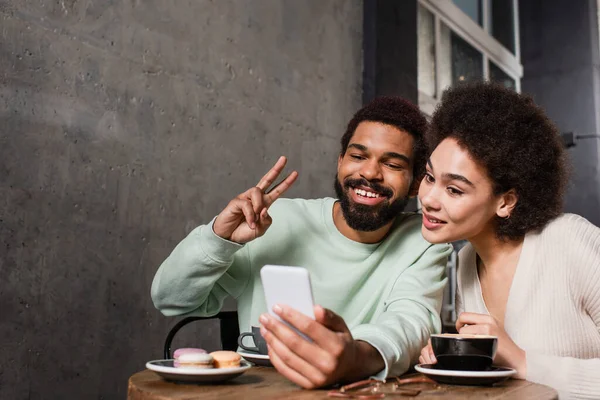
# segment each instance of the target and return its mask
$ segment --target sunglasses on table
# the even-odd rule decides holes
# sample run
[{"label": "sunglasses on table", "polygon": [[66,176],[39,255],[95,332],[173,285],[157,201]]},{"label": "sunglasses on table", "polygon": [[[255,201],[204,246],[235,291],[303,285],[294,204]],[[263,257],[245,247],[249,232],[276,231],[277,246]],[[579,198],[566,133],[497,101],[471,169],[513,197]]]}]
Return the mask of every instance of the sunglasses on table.
[{"label": "sunglasses on table", "polygon": [[402,385],[413,383],[428,383],[437,385],[433,380],[423,376],[414,376],[416,377],[394,378],[390,386],[387,381],[372,379],[363,380],[343,386],[338,389],[328,392],[328,397],[338,398],[361,399],[361,400],[380,399],[386,398],[386,396],[396,396],[417,397],[421,392],[421,390],[415,389],[401,388]]}]

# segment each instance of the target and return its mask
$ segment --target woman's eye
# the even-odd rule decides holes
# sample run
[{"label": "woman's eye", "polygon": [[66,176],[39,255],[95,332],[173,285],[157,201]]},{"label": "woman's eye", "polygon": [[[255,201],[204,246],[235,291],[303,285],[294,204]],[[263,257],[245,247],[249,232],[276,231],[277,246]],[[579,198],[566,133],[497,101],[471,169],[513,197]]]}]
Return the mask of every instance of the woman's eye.
[{"label": "woman's eye", "polygon": [[455,195],[461,195],[464,193],[456,188],[450,187],[447,189],[450,194]]},{"label": "woman's eye", "polygon": [[431,183],[435,182],[434,181],[434,179],[432,175],[428,173],[427,174],[426,172],[425,177],[426,182]]}]

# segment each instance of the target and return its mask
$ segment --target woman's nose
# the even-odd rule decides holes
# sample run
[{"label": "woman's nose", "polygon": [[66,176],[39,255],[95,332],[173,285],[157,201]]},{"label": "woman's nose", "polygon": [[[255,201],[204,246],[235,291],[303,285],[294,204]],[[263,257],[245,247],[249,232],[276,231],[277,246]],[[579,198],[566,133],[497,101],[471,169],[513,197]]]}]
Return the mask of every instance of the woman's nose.
[{"label": "woman's nose", "polygon": [[438,194],[436,189],[434,185],[431,185],[423,181],[420,187],[418,197],[421,204],[423,208],[428,209],[440,209],[440,204],[439,200],[437,196]]}]

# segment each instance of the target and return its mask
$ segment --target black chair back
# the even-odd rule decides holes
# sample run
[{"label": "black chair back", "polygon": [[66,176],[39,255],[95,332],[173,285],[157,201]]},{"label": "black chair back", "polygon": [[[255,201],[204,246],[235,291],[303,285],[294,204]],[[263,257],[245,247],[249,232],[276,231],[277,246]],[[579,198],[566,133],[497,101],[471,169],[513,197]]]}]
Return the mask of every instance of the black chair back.
[{"label": "black chair back", "polygon": [[171,359],[171,345],[174,338],[177,333],[181,328],[189,323],[200,320],[206,320],[218,318],[220,321],[220,329],[221,345],[223,350],[228,350],[235,351],[237,348],[237,340],[239,333],[238,313],[235,311],[225,311],[210,317],[187,317],[178,322],[168,333],[164,345],[164,359]]}]

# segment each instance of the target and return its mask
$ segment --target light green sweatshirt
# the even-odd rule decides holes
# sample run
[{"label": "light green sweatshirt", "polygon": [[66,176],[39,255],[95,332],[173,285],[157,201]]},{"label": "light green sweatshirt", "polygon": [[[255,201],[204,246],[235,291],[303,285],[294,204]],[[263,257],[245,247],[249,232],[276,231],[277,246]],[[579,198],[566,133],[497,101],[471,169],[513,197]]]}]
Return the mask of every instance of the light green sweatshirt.
[{"label": "light green sweatshirt", "polygon": [[385,361],[386,368],[377,375],[381,378],[402,374],[416,361],[430,334],[440,330],[439,314],[446,279],[444,275],[446,262],[451,249],[450,245],[433,245],[425,241],[421,234],[421,216],[417,214],[402,214],[396,220],[389,234],[381,243],[363,244],[348,239],[337,230],[333,220],[333,198],[311,200],[295,199],[278,199],[269,210],[273,223],[264,236],[244,245],[224,240],[213,233],[212,223],[196,228],[179,244],[160,267],[153,281],[151,293],[155,306],[166,316],[184,315],[210,316],[219,312],[227,295],[237,299],[240,331],[249,331],[252,325],[259,326],[258,317],[267,311],[259,271],[266,264],[301,266],[309,269],[315,303],[332,310],[344,318],[354,338],[368,342],[380,352]]}]

